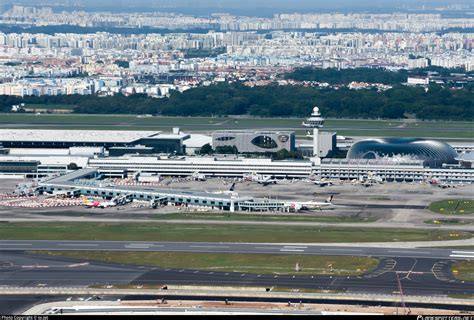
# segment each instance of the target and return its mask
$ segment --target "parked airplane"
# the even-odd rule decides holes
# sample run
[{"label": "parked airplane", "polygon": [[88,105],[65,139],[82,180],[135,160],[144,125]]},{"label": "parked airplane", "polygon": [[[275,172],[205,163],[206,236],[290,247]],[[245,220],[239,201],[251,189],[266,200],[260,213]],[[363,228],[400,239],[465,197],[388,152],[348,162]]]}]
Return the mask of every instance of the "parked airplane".
[{"label": "parked airplane", "polygon": [[94,199],[91,197],[82,196],[83,204],[84,205],[87,207],[96,208],[104,208],[116,206],[117,204],[113,199],[109,201],[102,201]]},{"label": "parked airplane", "polygon": [[383,180],[380,177],[376,176],[372,176],[367,178],[361,177],[358,178],[360,179],[353,179],[352,182],[353,185],[359,185],[367,187],[370,187],[374,185],[375,184],[383,184]]},{"label": "parked airplane", "polygon": [[214,194],[220,194],[229,195],[237,198],[238,194],[235,190],[235,182],[234,182],[229,189],[230,190],[224,191],[220,191],[210,192],[206,191],[207,193]]},{"label": "parked airplane", "polygon": [[191,176],[192,180],[197,181],[206,181],[207,179],[206,175],[204,174],[202,174],[197,171],[196,171],[191,174]]},{"label": "parked airplane", "polygon": [[276,184],[278,180],[271,176],[267,175],[258,174],[254,172],[252,174],[248,175],[244,175],[244,179],[250,181],[256,182],[263,185],[264,186],[266,186],[270,184]]},{"label": "parked airplane", "polygon": [[321,187],[323,187],[330,186],[334,184],[331,180],[327,180],[323,178],[324,179],[318,180],[312,180],[308,181],[310,182]]},{"label": "parked airplane", "polygon": [[289,204],[290,209],[295,211],[306,210],[321,210],[321,212],[324,208],[328,208],[332,206],[333,206],[332,201],[334,196],[332,195],[324,202],[311,201],[307,202],[293,202]]}]

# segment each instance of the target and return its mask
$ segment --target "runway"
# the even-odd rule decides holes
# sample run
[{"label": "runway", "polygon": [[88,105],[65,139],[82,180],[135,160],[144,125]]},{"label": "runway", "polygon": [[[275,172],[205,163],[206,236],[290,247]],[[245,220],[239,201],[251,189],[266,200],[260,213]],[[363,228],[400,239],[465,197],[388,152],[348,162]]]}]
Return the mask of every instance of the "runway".
[{"label": "runway", "polygon": [[0,240],[0,251],[31,251],[36,250],[59,251],[76,251],[80,250],[101,251],[126,251],[167,252],[226,253],[278,254],[319,255],[358,256],[412,258],[426,258],[468,260],[474,259],[474,250],[425,248],[410,248],[368,247],[340,246],[299,244],[242,243],[188,242],[155,242],[133,241],[64,241],[42,240]]},{"label": "runway", "polygon": [[0,267],[0,288],[17,287],[48,287],[71,288],[95,285],[124,285],[128,284],[161,286],[174,284],[189,285],[226,285],[314,289],[353,293],[369,293],[392,294],[397,290],[396,272],[399,276],[406,295],[474,294],[474,287],[472,282],[464,282],[454,279],[450,271],[450,267],[453,261],[448,259],[418,258],[381,258],[377,268],[361,276],[348,277],[317,275],[303,275],[251,274],[231,272],[220,272],[188,269],[158,268],[143,266],[134,266],[109,263],[94,262],[77,259],[45,256],[20,252],[0,252],[0,259],[3,263]]}]

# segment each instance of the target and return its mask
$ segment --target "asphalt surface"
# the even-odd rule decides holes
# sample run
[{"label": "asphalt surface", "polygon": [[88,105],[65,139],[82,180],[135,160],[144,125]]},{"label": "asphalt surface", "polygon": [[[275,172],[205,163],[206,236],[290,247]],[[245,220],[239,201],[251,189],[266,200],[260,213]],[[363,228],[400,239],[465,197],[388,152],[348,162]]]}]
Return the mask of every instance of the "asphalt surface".
[{"label": "asphalt surface", "polygon": [[9,315],[20,314],[27,310],[31,307],[35,305],[48,302],[59,301],[64,301],[65,299],[64,297],[56,296],[50,296],[28,295],[14,295],[8,296],[2,295],[0,298],[0,315]]},{"label": "asphalt surface", "polygon": [[0,252],[0,259],[3,263],[0,269],[0,287],[53,287],[70,288],[94,285],[130,284],[143,285],[169,285],[173,284],[190,285],[227,285],[296,288],[343,291],[351,293],[369,293],[392,294],[398,290],[396,276],[398,272],[405,295],[474,294],[474,287],[473,282],[463,282],[455,279],[449,271],[453,260],[447,259],[421,258],[380,258],[380,262],[377,268],[361,276],[347,277],[316,275],[304,275],[300,276],[267,274],[251,274],[231,272],[217,272],[200,270],[165,268],[155,268],[144,266],[133,266],[109,263],[93,262],[83,260],[57,257],[43,256],[20,252]]},{"label": "asphalt surface", "polygon": [[0,240],[0,251],[31,251],[36,250],[59,251],[76,251],[80,250],[101,251],[112,251],[179,252],[224,253],[282,254],[317,255],[358,256],[412,258],[430,258],[447,259],[468,260],[474,258],[474,250],[458,249],[414,248],[361,247],[346,246],[312,245],[294,244],[242,243],[188,242],[155,242],[133,241],[65,241],[43,240]]}]

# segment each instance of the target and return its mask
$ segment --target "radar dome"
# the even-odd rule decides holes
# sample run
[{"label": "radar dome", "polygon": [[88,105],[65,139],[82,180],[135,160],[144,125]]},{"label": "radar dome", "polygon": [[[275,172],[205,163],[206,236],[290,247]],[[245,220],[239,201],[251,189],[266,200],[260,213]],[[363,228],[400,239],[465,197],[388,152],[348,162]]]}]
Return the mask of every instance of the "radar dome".
[{"label": "radar dome", "polygon": [[319,107],[315,106],[313,109],[313,114],[319,114]]}]

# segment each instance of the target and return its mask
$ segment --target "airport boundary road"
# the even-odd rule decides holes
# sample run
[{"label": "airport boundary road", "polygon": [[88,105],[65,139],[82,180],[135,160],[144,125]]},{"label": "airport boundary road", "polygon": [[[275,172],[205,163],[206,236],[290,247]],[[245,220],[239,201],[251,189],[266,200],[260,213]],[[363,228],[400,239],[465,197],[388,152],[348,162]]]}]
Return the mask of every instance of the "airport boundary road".
[{"label": "airport boundary road", "polygon": [[0,240],[0,251],[129,251],[158,252],[184,252],[207,253],[238,253],[271,254],[325,255],[353,256],[390,257],[423,258],[433,258],[457,260],[474,260],[474,250],[422,248],[372,247],[334,246],[326,245],[292,244],[246,243],[225,243],[203,242],[155,242],[133,241],[61,241],[39,240],[30,241],[26,240]]}]

